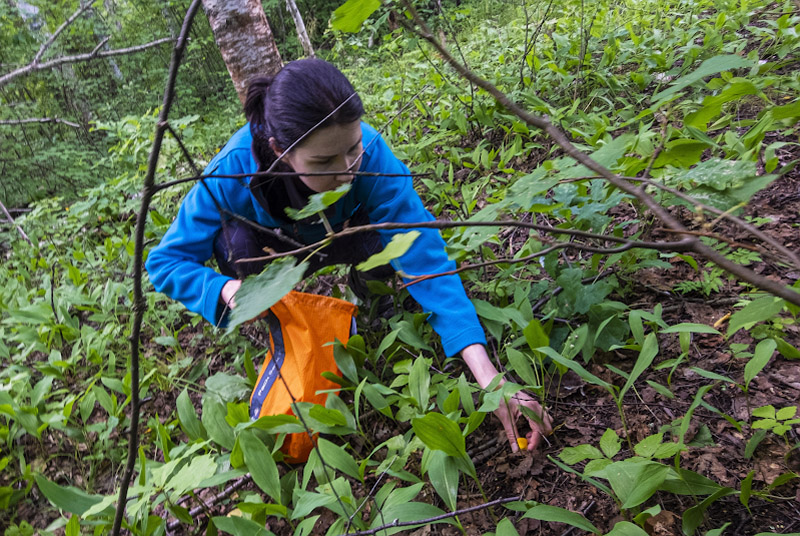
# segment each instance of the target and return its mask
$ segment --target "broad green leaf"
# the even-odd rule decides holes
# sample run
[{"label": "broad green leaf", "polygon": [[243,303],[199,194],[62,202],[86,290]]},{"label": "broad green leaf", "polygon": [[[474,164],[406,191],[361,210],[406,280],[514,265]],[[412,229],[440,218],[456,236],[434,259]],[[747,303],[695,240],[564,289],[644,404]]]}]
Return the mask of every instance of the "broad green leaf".
[{"label": "broad green leaf", "polygon": [[776,415],[776,419],[783,421],[788,419],[792,419],[795,415],[797,411],[797,406],[787,406],[777,411]]},{"label": "broad green leaf", "polygon": [[651,364],[653,360],[658,353],[658,344],[655,333],[649,333],[646,337],[643,345],[633,369],[628,378],[625,384],[619,393],[620,400],[639,377]]},{"label": "broad green leaf", "polygon": [[301,522],[297,524],[293,536],[309,536],[313,533],[315,525],[320,516],[321,515],[316,515],[305,519]]},{"label": "broad green leaf", "polygon": [[680,323],[661,330],[659,332],[663,334],[668,333],[693,333],[712,334],[721,335],[721,333],[712,327],[703,324],[691,323]]},{"label": "broad green leaf", "polygon": [[288,216],[295,220],[301,220],[312,216],[323,211],[338,201],[342,197],[348,193],[352,187],[351,183],[345,183],[335,189],[311,195],[306,206],[299,210],[288,207],[285,209]]},{"label": "broad green leaf", "polygon": [[774,318],[783,310],[784,302],[782,299],[771,296],[764,296],[749,303],[743,308],[732,315],[729,321],[729,325],[726,337],[730,337],[741,328],[749,329],[757,323],[765,321]]},{"label": "broad green leaf", "polygon": [[431,380],[430,373],[430,360],[418,357],[414,362],[409,373],[409,390],[411,395],[417,402],[422,413],[427,410],[429,404],[430,392],[430,384]]},{"label": "broad green leaf", "polygon": [[508,359],[508,361],[514,371],[527,385],[534,386],[538,386],[538,380],[531,365],[531,360],[527,355],[513,348],[509,347],[506,352]]},{"label": "broad green leaf", "polygon": [[536,519],[542,521],[561,522],[595,534],[599,534],[599,530],[582,515],[562,508],[543,504],[537,504],[528,510],[521,518],[527,518]]},{"label": "broad green leaf", "polygon": [[292,510],[291,519],[297,519],[304,518],[314,510],[319,507],[327,507],[336,502],[336,498],[331,495],[307,491],[300,489],[295,489],[294,493],[295,495],[294,509]]},{"label": "broad green leaf", "polygon": [[106,496],[98,495],[91,495],[77,488],[70,486],[61,486],[50,481],[40,474],[34,475],[37,486],[44,496],[54,505],[58,508],[69,512],[73,514],[81,516],[94,505],[103,501]]},{"label": "broad green leaf", "polygon": [[271,415],[261,417],[257,420],[252,422],[249,426],[261,429],[273,434],[277,434],[284,433],[288,434],[293,433],[304,433],[305,429],[297,417],[290,415]]},{"label": "broad green leaf", "polygon": [[559,455],[561,460],[570,465],[576,464],[590,458],[590,460],[603,458],[603,454],[596,447],[586,444],[585,444],[574,447],[565,447]]},{"label": "broad green leaf", "polygon": [[663,434],[660,433],[649,436],[642,440],[634,446],[634,450],[637,455],[646,458],[651,458],[656,452],[663,442]]},{"label": "broad green leaf", "polygon": [[358,270],[364,272],[388,264],[393,260],[403,256],[410,248],[416,239],[420,236],[420,232],[415,230],[404,233],[400,233],[393,235],[390,242],[385,246],[383,250],[370,256],[367,260],[357,265]]},{"label": "broad green leaf", "polygon": [[508,518],[504,518],[497,524],[496,529],[495,536],[520,536],[518,532]]},{"label": "broad green leaf", "polygon": [[776,349],[777,345],[775,341],[771,339],[764,339],[757,344],[753,356],[745,366],[744,377],[744,383],[747,388],[752,380],[752,379],[762,371],[772,357]]},{"label": "broad green leaf", "polygon": [[[731,522],[726,522],[723,526],[706,532],[704,536],[722,536],[729,525],[731,525]],[[799,534],[795,536],[800,536],[800,534]]]},{"label": "broad green leaf", "polygon": [[347,420],[343,414],[338,410],[326,408],[316,404],[309,409],[309,415],[314,419],[327,426],[347,426]]},{"label": "broad green leaf", "polygon": [[454,512],[457,508],[457,503],[459,480],[459,471],[455,463],[454,459],[441,450],[431,450],[431,458],[428,468],[428,476],[433,486],[437,493],[442,499],[449,510]]},{"label": "broad green leaf", "polygon": [[270,263],[260,274],[246,278],[237,292],[235,297],[236,305],[231,311],[228,323],[228,332],[232,331],[237,326],[258,316],[271,307],[292,290],[302,279],[309,264],[305,263],[295,266],[296,259],[279,259]]},{"label": "broad green leaf", "polygon": [[553,349],[549,347],[542,347],[535,350],[544,353],[554,361],[573,371],[586,382],[602,387],[609,391],[613,391],[613,386],[605,381],[592,374],[579,364],[576,362],[565,358]]},{"label": "broad green leaf", "polygon": [[352,33],[358,32],[363,22],[376,10],[381,6],[380,0],[349,0],[334,11],[331,20],[332,25],[336,30]]},{"label": "broad green leaf", "polygon": [[206,435],[201,423],[197,416],[195,409],[189,397],[187,389],[184,389],[178,397],[176,401],[177,411],[180,425],[190,440],[201,439],[205,439]]},{"label": "broad green leaf", "polygon": [[669,472],[661,487],[661,490],[680,495],[710,495],[722,488],[719,484],[693,471],[681,469],[674,469]]},{"label": "broad green leaf", "polygon": [[657,157],[654,164],[654,168],[660,168],[669,165],[682,168],[688,168],[693,165],[698,163],[704,151],[710,146],[705,142],[692,139],[682,138],[673,140],[665,144],[665,148]]},{"label": "broad green leaf", "polygon": [[618,521],[610,532],[606,533],[605,536],[648,536],[647,532],[638,526],[628,521]]},{"label": "broad green leaf", "polygon": [[534,350],[541,347],[545,347],[549,346],[549,338],[538,319],[533,318],[530,322],[524,329],[523,331],[526,341],[531,349]]},{"label": "broad green leaf", "polygon": [[344,448],[333,443],[323,438],[319,438],[318,445],[320,452],[325,463],[335,468],[356,479],[361,480],[358,464],[352,456]]},{"label": "broad green leaf", "polygon": [[758,446],[762,442],[766,435],[767,431],[765,430],[757,430],[753,435],[748,441],[745,448],[744,455],[745,459],[750,459]]},{"label": "broad green leaf", "polygon": [[697,528],[703,523],[706,510],[710,505],[718,499],[736,492],[730,488],[720,488],[700,503],[686,510],[683,515],[682,529],[685,535],[692,536]]},{"label": "broad green leaf", "polygon": [[454,457],[462,457],[466,456],[465,440],[458,425],[440,413],[432,412],[422,417],[412,419],[412,427],[419,438],[426,446],[432,449],[444,451],[447,454]]},{"label": "broad green leaf", "polygon": [[181,469],[170,478],[166,485],[173,491],[170,495],[170,500],[174,502],[178,500],[182,495],[199,487],[207,479],[211,477],[216,473],[217,465],[213,455],[208,454],[206,455],[193,457],[189,463],[184,465]]},{"label": "broad green leaf", "polygon": [[749,472],[745,479],[741,482],[741,488],[739,498],[741,504],[747,508],[749,508],[749,501],[751,494],[752,482],[755,475],[755,470]]},{"label": "broad green leaf", "polygon": [[612,428],[607,428],[599,442],[600,447],[604,454],[608,458],[613,458],[619,451],[621,447],[621,441],[617,433]]},{"label": "broad green leaf", "polygon": [[601,471],[595,473],[595,476],[607,479],[616,495],[622,503],[621,507],[625,509],[636,507],[651,497],[659,488],[666,478],[671,468],[662,464],[641,459],[632,458],[627,460],[612,463]]},{"label": "broad green leaf", "polygon": [[239,435],[238,440],[243,452],[245,461],[255,483],[277,503],[281,504],[281,492],[280,479],[277,466],[269,450],[255,434],[252,430],[243,430]]},{"label": "broad green leaf", "polygon": [[730,55],[719,55],[708,59],[702,62],[700,66],[694,71],[675,80],[670,87],[658,93],[651,98],[652,102],[656,102],[664,99],[690,85],[708,76],[724,71],[742,68],[751,67],[754,61],[732,54]]},{"label": "broad green leaf", "polygon": [[203,409],[201,419],[210,439],[220,445],[229,450],[233,449],[235,438],[233,429],[226,420],[227,412],[227,408],[217,398],[210,396],[206,396],[203,401]]},{"label": "broad green leaf", "polygon": [[251,520],[235,516],[225,517],[219,516],[212,518],[215,527],[219,530],[234,536],[275,536],[272,532],[265,529],[262,525]]}]

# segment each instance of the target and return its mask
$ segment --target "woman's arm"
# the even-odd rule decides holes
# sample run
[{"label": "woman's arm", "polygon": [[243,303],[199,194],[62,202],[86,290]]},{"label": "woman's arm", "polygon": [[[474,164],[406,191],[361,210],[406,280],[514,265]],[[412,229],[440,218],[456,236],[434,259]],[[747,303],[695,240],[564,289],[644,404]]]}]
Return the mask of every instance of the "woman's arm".
[{"label": "woman's arm", "polygon": [[[552,432],[552,422],[550,417],[536,401],[528,393],[519,392],[496,410],[495,415],[500,419],[510,444],[513,452],[517,452],[519,448],[517,438],[526,437],[528,441],[527,450],[534,450],[540,443],[543,437]],[[461,355],[475,378],[480,387],[484,388],[497,376],[498,372],[490,360],[484,346],[479,344],[473,344],[463,349]],[[525,436],[521,436],[517,430],[516,423],[521,415],[520,406],[524,406],[530,409],[540,416],[541,423],[526,417],[531,430]]]}]

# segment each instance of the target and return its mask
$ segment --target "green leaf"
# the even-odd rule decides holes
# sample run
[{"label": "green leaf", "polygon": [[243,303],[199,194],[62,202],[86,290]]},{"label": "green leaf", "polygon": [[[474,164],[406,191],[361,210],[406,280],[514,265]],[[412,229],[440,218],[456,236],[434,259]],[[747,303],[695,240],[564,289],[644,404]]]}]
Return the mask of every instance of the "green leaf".
[{"label": "green leaf", "polygon": [[792,419],[795,415],[797,411],[797,406],[787,406],[777,411],[776,415],[776,419],[782,421]]},{"label": "green leaf", "polygon": [[745,366],[744,377],[744,383],[747,388],[754,377],[762,371],[772,357],[776,349],[777,345],[773,339],[764,339],[757,344],[753,356]]},{"label": "green leaf", "polygon": [[352,187],[351,183],[345,183],[335,189],[311,195],[306,206],[299,210],[288,207],[285,210],[287,215],[296,220],[301,220],[312,216],[323,211],[338,201],[342,197],[348,193]]},{"label": "green leaf", "polygon": [[325,463],[333,467],[358,480],[362,480],[357,462],[354,459],[344,448],[333,443],[323,438],[319,438],[318,445],[320,452]]},{"label": "green leaf", "polygon": [[523,330],[526,341],[531,349],[534,350],[541,347],[545,347],[549,346],[549,338],[547,334],[538,319],[533,318],[530,322]]},{"label": "green leaf", "polygon": [[602,387],[610,392],[613,391],[613,386],[605,381],[592,374],[579,364],[577,362],[567,359],[550,347],[543,347],[535,349],[544,353],[554,361],[575,372],[581,378],[589,383]]},{"label": "green leaf", "polygon": [[388,264],[393,260],[403,256],[410,248],[414,242],[421,234],[419,231],[411,231],[404,233],[399,233],[392,236],[391,240],[384,248],[381,252],[373,254],[365,261],[355,266],[358,270],[363,272],[371,270],[379,266]]},{"label": "green leaf", "polygon": [[308,263],[302,263],[296,267],[294,258],[279,259],[270,263],[260,274],[246,278],[237,292],[235,297],[236,305],[231,311],[228,324],[228,332],[232,332],[235,327],[258,316],[271,307],[292,290],[297,283],[301,281],[308,267]]},{"label": "green leaf", "polygon": [[767,431],[765,430],[757,430],[753,435],[748,441],[745,448],[744,455],[746,459],[750,459],[758,446],[762,442],[766,435]]},{"label": "green leaf", "polygon": [[429,391],[431,378],[430,377],[430,369],[431,361],[423,358],[417,358],[414,362],[409,373],[409,390],[411,395],[417,402],[421,411],[424,412],[428,407],[430,395]]},{"label": "green leaf", "polygon": [[178,472],[171,476],[167,484],[168,488],[172,490],[170,497],[171,501],[175,502],[184,494],[199,487],[207,479],[211,477],[216,473],[217,465],[214,456],[208,454],[206,455],[193,457],[190,462],[184,465]]},{"label": "green leaf", "polygon": [[421,441],[428,447],[435,450],[440,450],[453,457],[466,457],[465,440],[458,425],[440,413],[432,412],[423,417],[412,419],[412,428]]},{"label": "green leaf", "polygon": [[198,418],[194,407],[189,397],[187,389],[184,389],[178,397],[176,401],[177,411],[180,425],[190,440],[201,439],[206,439],[206,434],[199,419]]},{"label": "green leaf", "polygon": [[749,511],[749,500],[751,495],[752,483],[755,474],[755,470],[749,472],[745,479],[741,482],[741,488],[739,498],[741,504],[745,506]]},{"label": "green leaf", "polygon": [[783,310],[784,302],[782,299],[771,296],[764,296],[749,303],[743,308],[732,315],[730,319],[727,333],[727,337],[731,337],[735,333],[741,328],[750,329],[757,323],[765,321],[774,318]]},{"label": "green leaf", "polygon": [[227,412],[227,408],[217,398],[210,396],[206,396],[203,402],[202,423],[206,430],[210,439],[218,444],[229,450],[233,449],[235,442],[235,438],[233,429],[226,420]]},{"label": "green leaf", "polygon": [[642,440],[634,446],[634,450],[637,455],[646,458],[651,458],[662,444],[663,440],[663,434],[660,433],[649,436]]},{"label": "green leaf", "polygon": [[459,470],[453,458],[440,450],[431,450],[431,457],[428,468],[428,474],[430,481],[437,493],[442,499],[449,510],[454,512],[457,508],[457,501],[459,481]]},{"label": "green leaf", "polygon": [[80,489],[70,486],[61,486],[50,481],[40,474],[34,475],[37,486],[44,496],[56,507],[76,515],[81,516],[94,505],[103,501],[106,496],[98,495],[90,495]]},{"label": "green leaf", "polygon": [[664,334],[669,333],[691,333],[712,334],[721,335],[721,333],[712,327],[703,324],[691,323],[680,323],[661,330],[660,333]]},{"label": "green leaf", "polygon": [[621,447],[621,441],[617,433],[613,429],[607,428],[599,442],[600,447],[607,458],[613,458],[619,451]]},{"label": "green leaf", "polygon": [[508,348],[506,352],[508,359],[508,361],[514,371],[527,385],[534,386],[538,386],[538,380],[531,365],[531,360],[529,356],[513,348]]},{"label": "green leaf", "polygon": [[669,142],[665,144],[665,148],[657,157],[654,164],[655,169],[670,165],[683,168],[687,168],[699,162],[703,152],[710,146],[705,142],[692,139],[681,138]]},{"label": "green leaf", "polygon": [[562,508],[543,504],[537,504],[528,510],[521,518],[527,518],[536,519],[542,521],[561,522],[595,534],[599,534],[599,530],[582,515]]},{"label": "green leaf", "polygon": [[626,509],[636,507],[651,497],[664,481],[670,471],[669,467],[659,463],[641,459],[632,458],[627,460],[612,463],[601,471],[594,473],[594,475],[608,480],[614,492],[622,503],[621,508]]},{"label": "green leaf", "polygon": [[[586,444],[585,444],[574,447],[565,447],[559,455],[561,460],[570,465],[576,464],[590,458],[590,460],[603,458],[603,453],[593,446]],[[604,439],[606,436],[604,433]]]},{"label": "green leaf", "polygon": [[705,512],[710,505],[718,499],[736,492],[730,488],[720,488],[714,493],[695,506],[692,507],[685,511],[683,515],[682,529],[685,535],[692,536],[697,528],[703,523]]},{"label": "green leaf", "polygon": [[281,493],[280,478],[277,467],[271,453],[259,438],[255,434],[252,430],[244,430],[239,434],[238,441],[242,450],[247,467],[251,474],[255,483],[277,503],[281,504]]},{"label": "green leaf", "polygon": [[334,28],[340,31],[352,33],[358,32],[363,22],[375,11],[381,6],[380,0],[349,0],[334,11],[331,19],[331,23]]},{"label": "green leaf", "polygon": [[605,536],[648,536],[648,533],[638,526],[628,521],[620,521],[615,524],[611,531],[605,534]]},{"label": "green leaf", "polygon": [[620,391],[618,396],[621,400],[626,393],[638,378],[651,364],[657,354],[659,349],[655,333],[649,333],[646,337],[643,345],[633,369],[623,387]]},{"label": "green leaf", "polygon": [[508,518],[504,518],[497,524],[496,529],[495,536],[520,536],[518,532]]},{"label": "green leaf", "polygon": [[724,532],[731,523],[730,522],[726,522],[723,526],[706,532],[704,536],[722,536]]},{"label": "green leaf", "polygon": [[314,419],[327,426],[347,426],[347,419],[340,411],[323,407],[316,404],[309,409],[309,415]]},{"label": "green leaf", "polygon": [[661,490],[680,495],[709,495],[714,493],[723,488],[719,484],[693,471],[681,469],[674,469],[668,474],[661,487]]},{"label": "green leaf", "polygon": [[275,536],[272,532],[267,530],[261,525],[251,520],[235,516],[225,517],[219,516],[212,518],[215,527],[220,530],[235,536]]},{"label": "green leaf", "polygon": [[737,55],[719,55],[706,60],[694,71],[675,80],[670,87],[658,93],[652,97],[651,101],[655,102],[662,100],[705,77],[725,71],[753,66],[753,61]]}]

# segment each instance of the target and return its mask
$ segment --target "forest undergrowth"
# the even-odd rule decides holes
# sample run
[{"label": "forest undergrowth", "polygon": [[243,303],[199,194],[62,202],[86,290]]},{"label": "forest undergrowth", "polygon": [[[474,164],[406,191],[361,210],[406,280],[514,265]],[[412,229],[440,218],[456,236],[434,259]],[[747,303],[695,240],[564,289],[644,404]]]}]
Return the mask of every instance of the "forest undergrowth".
[{"label": "forest undergrowth", "polygon": [[[478,389],[459,360],[445,360],[438,340],[397,280],[376,290],[392,297],[395,314],[385,318],[363,309],[358,334],[336,350],[342,389],[323,406],[303,408],[304,419],[319,436],[319,448],[302,467],[285,463],[279,450],[283,434],[305,430],[293,416],[249,418],[248,400],[264,351],[257,323],[230,335],[214,328],[148,286],[142,338],[140,446],[123,527],[134,534],[412,534],[673,535],[791,534],[800,532],[800,307],[743,283],[697,255],[641,247],[615,251],[575,236],[568,247],[536,256],[557,241],[553,233],[514,226],[464,227],[443,229],[450,256],[468,269],[460,273],[489,337],[489,352],[508,381],[502,389]],[[591,4],[575,1],[520,6],[476,1],[421,10],[435,31],[468,67],[503,90],[514,101],[561,127],[579,148],[621,176],[650,180],[642,186],[710,248],[772,280],[800,289],[800,129],[800,19],[795,2],[661,0]],[[107,533],[111,528],[130,421],[133,236],[145,165],[157,119],[157,111],[97,124],[112,148],[98,169],[111,170],[105,181],[71,202],[57,196],[37,201],[16,221],[31,241],[27,243],[14,227],[3,228],[0,296],[0,523],[6,535]],[[382,6],[354,34],[330,30],[333,46],[320,54],[345,70],[362,96],[368,117],[418,176],[414,181],[432,215],[444,221],[513,221],[649,244],[676,238],[640,203],[580,166],[557,145],[451,70],[426,43],[395,24]],[[555,432],[537,454],[512,454],[491,412],[519,387],[537,395],[555,420]],[[197,163],[204,163],[244,119],[233,112],[227,117],[186,116],[169,121]],[[147,247],[160,240],[191,182],[158,193],[147,216]],[[193,175],[177,143],[167,136],[155,178],[159,183]],[[349,299],[343,270],[329,267],[297,287]]]}]

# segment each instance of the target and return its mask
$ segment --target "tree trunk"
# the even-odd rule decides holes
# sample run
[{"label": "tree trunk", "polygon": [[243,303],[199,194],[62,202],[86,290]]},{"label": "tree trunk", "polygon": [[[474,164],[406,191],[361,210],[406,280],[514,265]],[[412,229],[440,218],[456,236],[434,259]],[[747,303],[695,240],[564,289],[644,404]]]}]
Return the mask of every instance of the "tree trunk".
[{"label": "tree trunk", "polygon": [[224,60],[241,102],[245,102],[247,85],[250,79],[256,76],[273,75],[279,71],[282,66],[282,61],[264,12],[260,0],[202,0],[204,10],[209,21],[215,40]]},{"label": "tree trunk", "polygon": [[296,4],[295,0],[286,0],[286,6],[295,23],[298,37],[305,54],[308,57],[315,57],[314,51],[299,10]]}]

